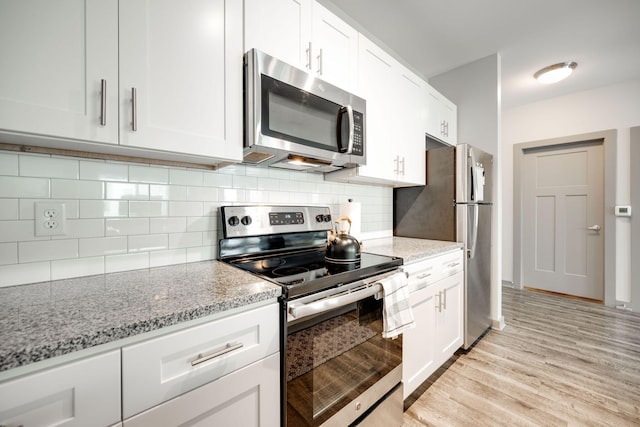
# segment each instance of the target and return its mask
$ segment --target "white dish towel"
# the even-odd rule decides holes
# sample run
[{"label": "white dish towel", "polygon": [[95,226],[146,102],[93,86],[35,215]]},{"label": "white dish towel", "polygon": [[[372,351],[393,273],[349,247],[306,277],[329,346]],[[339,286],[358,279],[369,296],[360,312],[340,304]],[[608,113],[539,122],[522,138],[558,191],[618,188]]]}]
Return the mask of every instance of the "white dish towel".
[{"label": "white dish towel", "polygon": [[384,298],[383,303],[383,332],[382,334],[384,338],[394,338],[409,329],[415,327],[414,317],[409,299],[408,281],[405,273],[401,272],[380,280],[378,283],[382,285]]}]

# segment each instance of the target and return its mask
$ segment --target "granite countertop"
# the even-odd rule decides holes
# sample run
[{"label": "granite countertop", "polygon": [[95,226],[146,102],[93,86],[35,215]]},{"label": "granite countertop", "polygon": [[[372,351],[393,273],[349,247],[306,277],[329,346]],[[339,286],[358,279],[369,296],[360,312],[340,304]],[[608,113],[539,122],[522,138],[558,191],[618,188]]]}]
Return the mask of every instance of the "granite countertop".
[{"label": "granite countertop", "polygon": [[281,293],[280,287],[218,261],[207,261],[178,265],[0,288],[0,372],[133,336],[232,309],[277,298]]},{"label": "granite countertop", "polygon": [[458,242],[442,241],[423,239],[399,237],[394,236],[363,241],[362,251],[383,255],[394,256],[403,258],[404,265],[406,264],[431,257],[458,249],[463,248],[463,243]]}]

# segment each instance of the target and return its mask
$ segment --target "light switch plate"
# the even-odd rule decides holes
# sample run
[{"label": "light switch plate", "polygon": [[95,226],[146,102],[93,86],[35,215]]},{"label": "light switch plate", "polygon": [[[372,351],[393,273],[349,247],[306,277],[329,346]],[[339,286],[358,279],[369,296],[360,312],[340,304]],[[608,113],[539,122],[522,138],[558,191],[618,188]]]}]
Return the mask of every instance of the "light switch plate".
[{"label": "light switch plate", "polygon": [[631,215],[632,207],[627,205],[623,205],[625,206],[615,206],[615,215],[617,216],[626,217],[630,217]]},{"label": "light switch plate", "polygon": [[43,236],[66,235],[66,205],[62,202],[46,201],[48,202],[35,202],[35,236]]}]

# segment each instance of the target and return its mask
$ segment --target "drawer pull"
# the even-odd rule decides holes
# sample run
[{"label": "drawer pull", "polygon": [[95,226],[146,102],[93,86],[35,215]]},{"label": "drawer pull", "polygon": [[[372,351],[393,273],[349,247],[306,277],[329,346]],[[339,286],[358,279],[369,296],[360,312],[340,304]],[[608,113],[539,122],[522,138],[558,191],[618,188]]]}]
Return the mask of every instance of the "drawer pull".
[{"label": "drawer pull", "polygon": [[208,355],[199,354],[195,360],[191,361],[191,365],[194,366],[205,362],[233,351],[243,347],[243,343],[227,343],[223,349]]},{"label": "drawer pull", "polygon": [[425,274],[421,274],[417,276],[417,279],[423,279],[428,277],[431,276],[431,273],[423,273]]},{"label": "drawer pull", "polygon": [[449,264],[448,263],[448,267],[454,267],[459,265],[461,263],[457,262],[453,262]]}]

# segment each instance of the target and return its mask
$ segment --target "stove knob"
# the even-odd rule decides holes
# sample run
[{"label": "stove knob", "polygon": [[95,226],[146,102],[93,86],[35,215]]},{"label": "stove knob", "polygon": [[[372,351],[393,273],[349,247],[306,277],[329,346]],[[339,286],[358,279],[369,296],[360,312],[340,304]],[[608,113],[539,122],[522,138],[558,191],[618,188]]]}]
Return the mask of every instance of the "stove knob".
[{"label": "stove knob", "polygon": [[252,220],[250,216],[243,216],[241,220],[241,223],[246,226],[250,225],[252,222]]},{"label": "stove knob", "polygon": [[330,222],[331,220],[331,215],[327,214],[323,216],[324,223],[325,222]]},{"label": "stove knob", "polygon": [[316,218],[316,222],[323,222],[323,215],[321,214],[317,214],[319,215],[316,215],[315,220]]},{"label": "stove knob", "polygon": [[228,219],[228,224],[231,226],[237,226],[239,223],[240,222],[238,217],[237,216],[233,216]]}]

